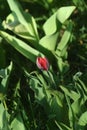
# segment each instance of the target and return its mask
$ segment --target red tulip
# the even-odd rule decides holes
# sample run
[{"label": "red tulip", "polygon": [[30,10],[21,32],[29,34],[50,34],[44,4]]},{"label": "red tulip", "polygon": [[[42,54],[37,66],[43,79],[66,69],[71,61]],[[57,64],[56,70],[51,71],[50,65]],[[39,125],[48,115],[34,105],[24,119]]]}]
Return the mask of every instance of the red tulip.
[{"label": "red tulip", "polygon": [[46,70],[46,72],[49,68],[49,63],[47,59],[48,58],[43,57],[45,58],[41,57],[37,57],[36,62],[38,68],[42,70]]}]

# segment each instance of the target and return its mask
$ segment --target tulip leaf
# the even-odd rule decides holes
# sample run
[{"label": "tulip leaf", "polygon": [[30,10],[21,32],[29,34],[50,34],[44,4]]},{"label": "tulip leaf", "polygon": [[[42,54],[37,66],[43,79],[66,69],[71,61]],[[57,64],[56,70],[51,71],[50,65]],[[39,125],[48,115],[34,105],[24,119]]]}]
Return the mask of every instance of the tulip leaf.
[{"label": "tulip leaf", "polygon": [[[29,37],[34,37],[32,38],[36,39],[37,43],[38,41],[38,34],[36,24],[34,18],[28,13],[24,12],[21,6],[17,0],[10,0],[12,1],[7,0],[8,3],[13,14],[14,14],[13,18],[14,16],[14,21],[12,21],[13,23],[18,22],[22,25],[22,28],[23,26],[28,34],[29,32]],[[23,34],[20,35],[23,36]]]},{"label": "tulip leaf", "polygon": [[69,6],[65,7],[61,7],[57,12],[57,19],[62,23],[64,23],[69,17],[75,9],[77,7],[73,6]]},{"label": "tulip leaf", "polygon": [[55,90],[48,90],[49,93],[54,96],[57,103],[60,107],[63,107],[63,103],[61,98],[63,97],[62,93],[58,92]]},{"label": "tulip leaf", "polygon": [[63,23],[70,17],[71,13],[75,10],[75,6],[68,6],[66,7],[62,7],[57,10],[44,24],[43,27],[44,30],[46,35],[50,35],[54,33],[55,33],[55,32],[60,30]]},{"label": "tulip leaf", "polygon": [[66,100],[68,105],[69,110],[68,113],[69,119],[70,127],[74,129],[75,119],[73,110],[71,104],[69,97],[66,95],[64,96],[66,96]]},{"label": "tulip leaf", "polygon": [[0,92],[3,92],[1,93],[6,94],[8,86],[9,78],[9,76],[11,72],[13,67],[12,62],[11,62],[9,66],[5,69],[3,69],[1,70],[2,74],[1,77],[2,75],[2,79],[0,87]]},{"label": "tulip leaf", "polygon": [[66,29],[66,30],[63,35],[62,38],[59,43],[56,50],[56,54],[59,56],[65,57],[66,51],[67,53],[68,42],[70,38],[71,34],[72,27],[72,23],[70,21]]},{"label": "tulip leaf", "polygon": [[50,50],[54,51],[56,47],[58,36],[59,33],[57,32],[51,35],[44,36],[40,41],[40,43],[39,41],[40,45],[49,50]]},{"label": "tulip leaf", "polygon": [[60,86],[60,87],[65,94],[75,101],[78,99],[79,99],[80,95],[74,91],[70,89],[65,87],[66,86]]},{"label": "tulip leaf", "polygon": [[58,13],[55,13],[44,23],[43,28],[44,30],[46,35],[50,35],[56,32],[57,30],[57,23],[56,14]]},{"label": "tulip leaf", "polygon": [[0,35],[4,38],[5,38],[5,40],[19,52],[24,56],[30,60],[35,63],[36,62],[36,58],[39,54],[39,52],[31,47],[21,40],[19,40],[19,39],[15,37],[10,35],[11,34],[5,33],[7,32],[0,31]]},{"label": "tulip leaf", "polygon": [[21,116],[21,114],[18,114],[14,119],[11,124],[11,126],[12,130],[26,130],[25,126],[24,125],[23,120]]},{"label": "tulip leaf", "polygon": [[79,125],[83,126],[87,125],[87,111],[83,113],[80,117],[78,123]]},{"label": "tulip leaf", "polygon": [[82,109],[81,101],[82,99],[80,96],[80,98],[76,100],[72,103],[72,107],[74,114],[75,115],[79,115],[81,113]]},{"label": "tulip leaf", "polygon": [[38,85],[40,85],[39,81],[36,79],[32,78],[30,81],[30,85],[32,90],[35,92],[35,96],[36,100],[40,101],[44,99],[45,96],[43,87],[39,87],[38,89]]},{"label": "tulip leaf", "polygon": [[0,130],[11,130],[9,129],[8,120],[8,116],[7,118],[8,114],[4,107],[2,103],[0,105]]},{"label": "tulip leaf", "polygon": [[[26,39],[32,43],[36,43],[36,38],[33,34],[33,32],[30,33],[24,25],[20,23],[15,13],[13,11],[10,15],[9,14],[7,18],[5,22],[4,20],[3,23],[4,28],[8,29],[12,31],[17,35],[25,39]],[[29,29],[30,27],[30,30],[32,30],[32,26],[30,25]],[[27,13],[26,16],[28,15]],[[33,18],[32,19],[33,21]]]}]

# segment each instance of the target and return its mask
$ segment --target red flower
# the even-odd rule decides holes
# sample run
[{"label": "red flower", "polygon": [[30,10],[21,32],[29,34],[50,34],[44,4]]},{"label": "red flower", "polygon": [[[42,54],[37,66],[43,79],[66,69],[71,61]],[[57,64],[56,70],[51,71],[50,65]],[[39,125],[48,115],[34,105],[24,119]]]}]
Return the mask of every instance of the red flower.
[{"label": "red flower", "polygon": [[49,63],[47,59],[48,58],[43,57],[45,58],[41,57],[37,57],[36,62],[38,68],[42,70],[46,70],[46,72],[49,68]]}]

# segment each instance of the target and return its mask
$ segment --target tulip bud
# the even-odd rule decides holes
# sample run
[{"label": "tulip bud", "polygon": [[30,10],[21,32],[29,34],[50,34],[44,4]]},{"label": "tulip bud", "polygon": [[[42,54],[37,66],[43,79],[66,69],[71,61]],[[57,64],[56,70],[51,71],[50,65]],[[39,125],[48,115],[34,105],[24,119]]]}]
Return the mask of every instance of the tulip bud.
[{"label": "tulip bud", "polygon": [[49,63],[47,59],[48,58],[43,57],[45,58],[41,57],[37,57],[36,62],[37,67],[42,70],[46,70],[46,72],[49,68]]}]

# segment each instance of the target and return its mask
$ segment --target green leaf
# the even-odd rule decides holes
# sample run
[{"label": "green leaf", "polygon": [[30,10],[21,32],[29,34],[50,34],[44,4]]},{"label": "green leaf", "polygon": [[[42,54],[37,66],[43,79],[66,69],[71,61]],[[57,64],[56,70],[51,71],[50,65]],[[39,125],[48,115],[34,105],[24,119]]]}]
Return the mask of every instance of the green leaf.
[{"label": "green leaf", "polygon": [[2,103],[0,105],[0,129],[3,130],[9,130],[9,126],[8,119],[7,114],[8,116],[7,112],[4,107]]},{"label": "green leaf", "polygon": [[31,79],[30,82],[31,89],[35,92],[35,98],[39,101],[44,100],[42,99],[46,96],[45,95],[43,87],[39,87],[40,84],[38,80],[36,79]]},{"label": "green leaf", "polygon": [[69,69],[69,65],[67,61],[63,61],[63,59],[62,58],[57,56],[57,63],[60,73],[62,73],[62,75],[68,71]]},{"label": "green leaf", "polygon": [[[59,97],[53,96],[52,96],[49,101],[50,105],[50,107],[49,111],[50,109],[49,114],[49,119],[53,114],[53,118],[54,118],[54,116],[57,121],[61,121],[61,122],[65,120],[67,119],[65,119],[66,111],[63,110],[67,108],[65,106],[61,106],[63,105],[60,100]],[[52,95],[52,94],[51,93],[51,95]]]},{"label": "green leaf", "polygon": [[5,38],[5,40],[19,52],[24,56],[29,59],[33,62],[35,63],[36,62],[36,58],[39,54],[39,52],[31,47],[21,40],[17,39],[16,37],[12,36],[11,35],[6,33],[2,31],[0,31],[0,35],[4,38]]},{"label": "green leaf", "polygon": [[24,123],[22,119],[21,114],[18,114],[14,119],[11,124],[11,126],[12,130],[26,130],[25,125],[24,127]]},{"label": "green leaf", "polygon": [[84,104],[87,99],[87,94],[85,94],[84,90],[81,85],[77,82],[75,83],[75,87],[79,94],[81,98],[80,104],[82,104],[80,105]]},{"label": "green leaf", "polygon": [[43,28],[44,30],[46,35],[51,35],[57,31],[57,23],[56,14],[58,13],[55,13],[44,23]]},{"label": "green leaf", "polygon": [[69,17],[74,10],[75,10],[75,6],[69,6],[65,7],[62,7],[57,10],[59,11],[57,11],[44,23],[43,28],[45,32],[46,35],[50,35],[56,32],[57,30],[58,32],[61,28],[63,22],[64,23]]},{"label": "green leaf", "polygon": [[4,108],[2,102],[0,105],[0,129],[3,128],[3,120]]},{"label": "green leaf", "polygon": [[87,125],[87,111],[83,113],[80,117],[78,123],[79,125],[83,126]]},{"label": "green leaf", "polygon": [[[17,0],[10,0],[12,1],[7,0],[8,3],[12,12],[13,12],[16,19],[15,18],[14,21],[15,23],[15,19],[17,23],[17,21],[23,26],[21,27],[25,26],[23,27],[27,29],[25,29],[29,34],[29,38],[30,36],[33,37],[34,40],[35,38],[38,43],[38,38],[39,40],[38,35],[36,24],[34,18],[28,13],[24,12],[21,6]],[[22,35],[23,37],[23,34]]]},{"label": "green leaf", "polygon": [[80,95],[76,92],[72,90],[67,88],[64,86],[65,87],[61,86],[60,87],[67,96],[68,96],[75,101],[79,99],[80,97]]},{"label": "green leaf", "polygon": [[56,52],[56,56],[58,60],[57,59],[58,63],[57,61],[59,69],[59,70],[61,73],[65,73],[69,68],[69,65],[67,61],[66,60],[68,55],[67,54],[67,49],[69,45],[68,41],[69,41],[71,34],[72,27],[72,23],[70,21],[66,29],[66,30],[63,35],[59,43],[57,45],[56,50],[55,54]]},{"label": "green leaf", "polygon": [[57,32],[53,34],[48,36],[48,35],[42,38],[39,43],[40,43],[40,45],[49,50],[54,51],[55,50],[58,38],[58,34],[60,33]]},{"label": "green leaf", "polygon": [[69,17],[75,9],[77,7],[73,6],[69,6],[65,7],[61,7],[57,12],[57,19],[62,23],[64,23]]},{"label": "green leaf", "polygon": [[73,77],[74,82],[75,81],[78,81],[79,77],[81,77],[82,73],[83,72],[77,72]]},{"label": "green leaf", "polygon": [[59,43],[56,50],[56,54],[59,56],[60,56],[64,57],[67,51],[68,43],[71,33],[72,27],[72,23],[70,21],[66,29],[66,30],[63,35],[62,38]]},{"label": "green leaf", "polygon": [[81,100],[82,100],[80,97],[79,99],[75,101],[72,103],[72,107],[74,114],[75,116],[76,114],[76,116],[80,114],[82,110]]},{"label": "green leaf", "polygon": [[57,103],[60,107],[63,107],[63,100],[62,102],[63,98],[62,100],[63,96],[63,94],[55,90],[48,89],[48,92],[55,97],[55,99]]},{"label": "green leaf", "polygon": [[47,85],[46,87],[44,82],[44,84],[41,84],[38,79],[33,78],[31,79],[30,79],[29,83],[30,87],[34,92],[36,102],[40,105],[43,106],[44,109],[47,114],[49,114],[50,107],[49,106],[49,102],[48,101],[50,100],[49,97],[50,99],[49,95],[50,97],[49,93],[46,92]]},{"label": "green leaf", "polygon": [[1,82],[0,87],[0,92],[3,92],[1,93],[6,94],[6,91],[8,87],[9,76],[11,72],[13,67],[12,63],[10,63],[10,64],[7,68],[3,70],[4,72],[2,73],[6,74],[2,76],[4,76]]},{"label": "green leaf", "polygon": [[69,118],[70,126],[73,130],[74,129],[75,121],[74,114],[70,101],[69,97],[65,95],[66,97],[67,103],[69,110],[68,115],[69,113]]},{"label": "green leaf", "polygon": [[81,81],[79,77],[78,80],[79,83],[83,89],[86,95],[87,95],[87,86],[83,83],[82,79]]},{"label": "green leaf", "polygon": [[[29,41],[34,44],[36,43],[36,37],[32,34],[30,34],[26,27],[18,21],[18,19],[14,12],[13,12],[7,17],[6,21],[3,21],[3,25],[5,29],[8,29],[12,31],[17,35],[23,38],[28,40]],[[29,27],[31,28],[33,27]],[[28,15],[28,14],[27,13],[27,15]],[[30,30],[31,30],[32,29],[30,29]]]}]

